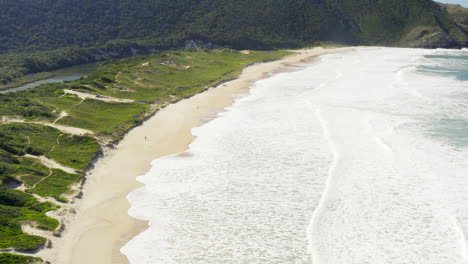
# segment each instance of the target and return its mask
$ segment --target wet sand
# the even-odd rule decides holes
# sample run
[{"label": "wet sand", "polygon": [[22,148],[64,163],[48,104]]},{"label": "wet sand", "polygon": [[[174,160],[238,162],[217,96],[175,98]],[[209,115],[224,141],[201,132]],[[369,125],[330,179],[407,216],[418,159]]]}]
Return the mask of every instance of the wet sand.
[{"label": "wet sand", "polygon": [[52,248],[42,250],[37,255],[53,263],[90,264],[111,264],[129,263],[127,257],[120,252],[120,248],[135,236],[147,228],[147,223],[133,218],[128,215],[130,205],[126,197],[132,191],[142,186],[135,178],[142,175],[150,169],[152,161],[157,158],[185,151],[194,138],[191,132],[192,128],[199,126],[210,119],[215,117],[217,112],[232,104],[234,95],[247,93],[251,85],[256,81],[276,73],[301,69],[300,63],[308,61],[324,54],[348,51],[354,48],[341,48],[333,49],[313,48],[315,49],[298,50],[292,55],[278,61],[256,64],[246,68],[238,79],[228,82],[187,99],[168,106],[160,111],[140,126],[130,131],[114,150],[106,151],[106,155],[96,163],[94,168],[87,176],[87,180],[83,188],[83,198],[76,201],[72,209],[77,213],[65,216],[65,230],[61,238],[54,238]]}]

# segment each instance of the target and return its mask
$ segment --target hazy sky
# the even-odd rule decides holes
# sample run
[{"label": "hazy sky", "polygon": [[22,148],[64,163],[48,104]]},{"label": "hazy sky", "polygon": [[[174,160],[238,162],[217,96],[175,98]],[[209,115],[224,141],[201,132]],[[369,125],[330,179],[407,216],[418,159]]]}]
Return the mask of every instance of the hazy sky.
[{"label": "hazy sky", "polygon": [[465,7],[468,7],[468,0],[439,0],[439,2],[448,3],[455,4],[459,4]]}]

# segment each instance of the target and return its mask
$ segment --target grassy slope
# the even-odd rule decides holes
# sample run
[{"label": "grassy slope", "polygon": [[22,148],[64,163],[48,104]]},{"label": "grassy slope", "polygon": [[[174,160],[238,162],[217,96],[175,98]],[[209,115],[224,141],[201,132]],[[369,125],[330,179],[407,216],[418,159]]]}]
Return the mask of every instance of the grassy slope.
[{"label": "grassy slope", "polygon": [[450,4],[439,4],[446,9],[449,14],[454,20],[456,22],[466,30],[468,31],[468,8],[464,8],[464,7],[460,5]]},{"label": "grassy slope", "polygon": [[[41,120],[45,119],[52,120],[56,117],[52,109],[57,113],[65,111],[70,114],[57,123],[96,131],[100,135],[108,136],[117,139],[130,128],[138,124],[150,111],[150,104],[154,102],[166,103],[175,101],[196,94],[217,83],[234,78],[238,75],[243,67],[256,61],[261,61],[284,56],[285,52],[274,51],[270,52],[253,52],[249,54],[241,54],[237,51],[223,50],[215,50],[213,51],[176,51],[159,53],[148,56],[136,57],[121,60],[117,63],[108,63],[104,65],[95,73],[83,79],[64,85],[50,85],[50,91],[42,93],[29,92],[33,103],[39,103],[36,109],[50,109],[41,115],[29,115],[31,119]],[[103,95],[123,99],[131,99],[137,101],[133,103],[112,103],[89,99],[83,101],[75,96],[61,94],[62,88]]]},{"label": "grassy slope", "polygon": [[187,40],[200,40],[238,49],[265,49],[303,46],[322,41],[330,41],[343,44],[439,47],[455,47],[468,44],[466,32],[460,31],[450,16],[431,0],[260,0],[254,1],[240,0],[68,0],[5,0],[0,2],[0,87],[16,81],[26,74],[51,71],[58,68],[107,59],[146,54],[153,50],[167,50],[184,47]]},{"label": "grassy slope", "polygon": [[36,100],[44,105],[57,109],[57,112],[65,111],[70,114],[57,123],[77,127],[78,127],[108,134],[111,134],[115,131],[126,131],[129,127],[134,126],[138,119],[137,117],[148,111],[148,106],[143,104],[137,103],[130,104],[124,103],[108,103],[91,99],[87,99],[81,103],[81,100],[75,96],[66,96],[62,97],[45,97],[37,98]]},{"label": "grassy slope", "polygon": [[243,67],[257,61],[261,61],[285,55],[287,53],[278,51],[270,52],[253,52],[249,54],[241,54],[236,51],[222,50],[192,52],[188,51],[181,51],[165,52],[145,57],[139,57],[124,59],[122,65],[109,64],[102,66],[98,72],[76,83],[73,89],[88,92],[93,92],[113,97],[131,99],[143,102],[153,102],[159,100],[170,100],[171,96],[182,98],[195,94],[219,82],[235,78],[239,75]]},{"label": "grassy slope", "polygon": [[57,228],[59,224],[57,220],[51,218],[46,216],[45,213],[56,208],[57,207],[49,203],[41,203],[37,201],[37,199],[30,195],[21,191],[11,190],[0,187],[0,248],[14,248],[22,250],[34,250],[38,248],[46,242],[45,239],[37,236],[28,235],[23,233],[20,226],[24,222],[33,222],[39,228],[45,230],[53,230]]},{"label": "grassy slope", "polygon": [[75,136],[65,134],[54,128],[35,124],[23,124],[15,123],[13,124],[6,124],[0,125],[0,147],[5,150],[15,155],[31,154],[39,156],[44,156],[53,159],[66,166],[76,169],[84,169],[99,150],[96,140],[88,136]]},{"label": "grassy slope", "polygon": [[[98,139],[103,137],[118,140],[131,128],[137,125],[146,117],[154,112],[155,106],[162,106],[193,95],[200,92],[217,83],[238,77],[242,68],[255,62],[275,59],[285,56],[288,52],[278,51],[264,52],[258,51],[247,54],[229,50],[216,50],[212,51],[179,51],[159,53],[148,56],[135,57],[107,63],[96,72],[85,78],[72,82],[46,85],[23,92],[0,95],[0,116],[16,116],[25,118],[30,121],[42,121],[53,122],[61,111],[67,111],[70,115],[57,123],[93,130]],[[41,204],[28,193],[32,193],[45,197],[53,197],[60,201],[67,202],[62,195],[68,192],[69,186],[82,178],[82,174],[71,174],[55,169],[51,170],[32,158],[24,157],[24,154],[43,155],[71,168],[83,171],[99,151],[98,141],[90,136],[73,136],[47,126],[28,123],[0,124],[0,183],[6,183],[14,179],[23,181],[28,188],[27,193],[0,188],[0,248],[14,248],[29,250],[37,248],[46,242],[44,238],[23,234],[19,225],[23,221],[35,221],[42,229],[53,230],[59,225],[57,221],[46,216],[45,212],[53,208],[52,204]],[[88,99],[83,101],[73,95],[64,95],[63,88],[126,99],[134,99],[135,103],[110,103]],[[9,260],[1,263],[25,263],[30,260],[0,253],[0,260]],[[9,197],[2,200],[2,196]]]},{"label": "grassy slope", "polygon": [[99,151],[99,146],[97,142],[94,138],[87,136],[77,136],[65,134],[54,128],[41,125],[14,123],[12,124],[0,124],[0,181],[7,180],[13,178],[23,181],[27,188],[30,188],[26,191],[45,197],[53,197],[60,201],[67,201],[62,195],[67,192],[70,185],[80,180],[82,176],[78,174],[67,173],[61,170],[50,169],[42,165],[38,160],[24,157],[25,154],[31,154],[37,156],[44,156],[54,160],[65,166],[81,171],[84,170]]}]

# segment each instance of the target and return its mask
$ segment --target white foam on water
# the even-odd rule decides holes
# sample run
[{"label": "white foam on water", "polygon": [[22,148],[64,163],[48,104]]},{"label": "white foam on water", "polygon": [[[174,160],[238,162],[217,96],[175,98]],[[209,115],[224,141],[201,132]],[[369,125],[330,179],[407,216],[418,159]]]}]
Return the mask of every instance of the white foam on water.
[{"label": "white foam on water", "polygon": [[133,263],[176,264],[243,263],[320,264],[466,264],[468,259],[466,234],[468,227],[468,147],[455,142],[464,134],[450,133],[451,127],[440,128],[443,120],[468,120],[468,83],[450,77],[420,72],[418,67],[434,63],[427,55],[449,52],[444,50],[365,48],[351,53],[327,55],[299,72],[278,74],[255,84],[250,94],[239,99],[216,119],[192,131],[197,137],[185,155],[175,155],[155,160],[151,171],[139,178],[146,186],[128,195],[132,205],[130,215],[150,222],[151,227],[128,243],[122,250]]}]

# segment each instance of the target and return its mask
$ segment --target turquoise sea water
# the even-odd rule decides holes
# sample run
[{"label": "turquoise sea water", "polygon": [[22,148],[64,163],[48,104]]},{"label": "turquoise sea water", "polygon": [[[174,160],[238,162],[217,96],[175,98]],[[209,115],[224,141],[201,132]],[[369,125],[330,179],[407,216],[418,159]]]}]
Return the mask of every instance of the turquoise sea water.
[{"label": "turquoise sea water", "polygon": [[441,81],[439,89],[451,90],[451,91],[437,98],[433,98],[435,106],[434,109],[441,109],[431,117],[432,121],[427,128],[428,132],[435,137],[448,143],[455,147],[468,147],[468,50],[459,50],[438,50],[432,55],[426,55],[421,62],[422,65],[418,66],[418,72],[431,78],[435,76],[440,76],[445,82]]},{"label": "turquoise sea water", "polygon": [[465,53],[467,54],[456,54],[461,52],[455,52],[455,53],[448,51],[442,52],[445,54],[437,55],[428,55],[424,57],[432,61],[438,65],[426,66],[421,66],[420,69],[422,72],[426,72],[434,74],[438,74],[446,76],[453,76],[459,80],[468,81],[468,49]]}]

